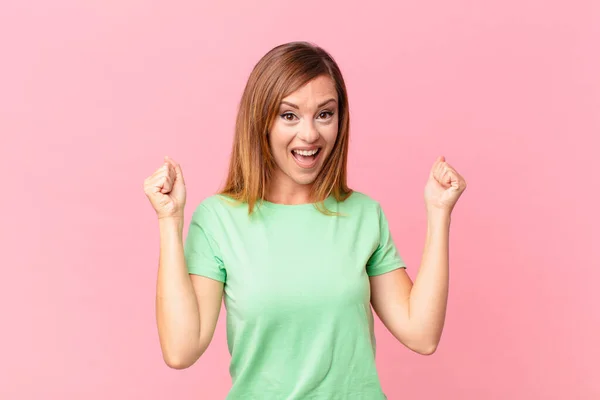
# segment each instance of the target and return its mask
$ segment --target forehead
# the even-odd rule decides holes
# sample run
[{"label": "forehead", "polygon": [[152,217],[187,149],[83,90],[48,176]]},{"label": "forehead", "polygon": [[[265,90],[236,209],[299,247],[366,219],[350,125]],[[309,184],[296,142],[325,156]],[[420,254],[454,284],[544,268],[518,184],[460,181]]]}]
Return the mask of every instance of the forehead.
[{"label": "forehead", "polygon": [[296,104],[308,106],[313,105],[313,103],[319,103],[323,101],[332,98],[336,100],[338,99],[337,92],[334,82],[329,76],[322,75],[313,79],[297,90],[284,98],[283,101],[288,101]]}]

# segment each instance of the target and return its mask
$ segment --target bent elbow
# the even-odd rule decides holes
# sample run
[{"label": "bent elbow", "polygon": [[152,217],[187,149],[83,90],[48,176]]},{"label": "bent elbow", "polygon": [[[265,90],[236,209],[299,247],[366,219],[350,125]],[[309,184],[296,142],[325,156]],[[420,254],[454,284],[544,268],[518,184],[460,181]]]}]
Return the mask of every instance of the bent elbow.
[{"label": "bent elbow", "polygon": [[180,357],[175,357],[167,354],[163,354],[163,360],[168,367],[174,369],[184,369],[189,368],[191,364]]},{"label": "bent elbow", "polygon": [[437,343],[428,343],[412,349],[414,351],[421,355],[430,355],[434,354],[437,349]]},{"label": "bent elbow", "polygon": [[195,364],[205,351],[208,346],[200,344],[200,346],[191,348],[189,347],[185,348],[181,348],[181,346],[162,346],[162,354],[165,364],[172,369],[181,370],[188,368]]},{"label": "bent elbow", "polygon": [[163,359],[166,365],[172,369],[181,370],[191,367],[201,356],[202,352],[197,351],[185,352],[167,352],[163,351]]},{"label": "bent elbow", "polygon": [[174,369],[178,370],[182,370],[190,367],[195,362],[190,362],[190,360],[186,360],[185,358],[165,355],[163,355],[163,359],[166,365],[171,368]]}]

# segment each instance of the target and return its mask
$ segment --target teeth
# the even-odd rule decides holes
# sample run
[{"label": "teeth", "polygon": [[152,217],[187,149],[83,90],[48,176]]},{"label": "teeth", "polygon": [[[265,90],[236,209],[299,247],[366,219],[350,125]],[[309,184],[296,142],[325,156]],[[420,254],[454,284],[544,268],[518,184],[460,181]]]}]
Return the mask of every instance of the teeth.
[{"label": "teeth", "polygon": [[294,150],[293,149],[294,153],[304,156],[311,156],[317,153],[318,149],[316,149],[308,151],[304,150]]}]

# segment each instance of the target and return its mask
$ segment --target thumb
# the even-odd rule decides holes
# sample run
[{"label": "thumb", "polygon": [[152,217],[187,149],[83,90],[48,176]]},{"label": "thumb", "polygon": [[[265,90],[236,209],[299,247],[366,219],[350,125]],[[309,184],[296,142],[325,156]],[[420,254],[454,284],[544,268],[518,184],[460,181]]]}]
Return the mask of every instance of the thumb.
[{"label": "thumb", "polygon": [[182,170],[179,164],[176,164],[175,167],[176,175],[178,183],[179,182],[181,182],[181,184],[185,185],[185,180],[184,182],[183,174]]},{"label": "thumb", "polygon": [[185,185],[185,182],[183,176],[182,170],[179,164],[175,162],[175,161],[168,156],[165,156],[165,161],[169,162],[173,167],[174,167],[176,175],[176,184],[180,182],[181,184]]},{"label": "thumb", "polygon": [[435,178],[435,174],[439,167],[441,163],[445,161],[445,156],[441,155],[443,156],[438,156],[432,166],[430,172],[430,178]]}]

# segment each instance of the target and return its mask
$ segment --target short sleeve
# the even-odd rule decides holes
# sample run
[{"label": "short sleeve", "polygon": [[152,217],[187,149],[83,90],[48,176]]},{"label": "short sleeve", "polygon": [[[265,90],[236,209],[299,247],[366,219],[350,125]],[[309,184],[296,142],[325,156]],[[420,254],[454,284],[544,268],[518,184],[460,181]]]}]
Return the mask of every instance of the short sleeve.
[{"label": "short sleeve", "polygon": [[210,232],[211,224],[214,220],[209,209],[201,203],[196,209],[192,217],[184,247],[184,252],[188,273],[207,277],[218,281],[225,282],[226,278],[226,272],[220,250],[219,246]]},{"label": "short sleeve", "polygon": [[366,268],[368,276],[376,276],[400,268],[406,268],[405,263],[398,251],[393,240],[388,224],[387,219],[381,207],[378,204],[379,232],[379,243],[376,249],[368,260]]}]

